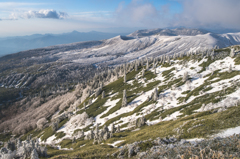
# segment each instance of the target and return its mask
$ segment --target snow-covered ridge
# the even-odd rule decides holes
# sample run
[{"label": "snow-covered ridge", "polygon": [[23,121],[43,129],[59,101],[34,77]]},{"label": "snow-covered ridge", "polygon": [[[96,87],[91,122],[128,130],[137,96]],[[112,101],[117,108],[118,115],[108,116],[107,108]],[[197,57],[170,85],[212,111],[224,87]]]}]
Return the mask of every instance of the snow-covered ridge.
[{"label": "snow-covered ridge", "polygon": [[155,56],[163,54],[171,54],[183,52],[195,52],[199,50],[204,50],[213,48],[217,46],[221,48],[227,46],[240,44],[240,33],[236,33],[219,35],[211,33],[205,34],[200,34],[193,36],[166,36],[156,35],[140,37],[130,37],[119,36],[106,40],[104,40],[102,44],[98,46],[94,46],[89,48],[83,48],[79,50],[64,52],[57,54],[61,60],[66,61],[72,61],[76,63],[87,64],[99,64],[103,63],[108,65],[119,64],[148,56]]}]

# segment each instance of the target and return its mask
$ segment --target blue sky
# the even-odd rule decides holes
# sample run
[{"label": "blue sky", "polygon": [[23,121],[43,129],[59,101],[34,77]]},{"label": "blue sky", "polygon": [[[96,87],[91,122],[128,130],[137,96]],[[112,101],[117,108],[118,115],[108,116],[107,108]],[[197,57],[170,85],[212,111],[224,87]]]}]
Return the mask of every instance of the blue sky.
[{"label": "blue sky", "polygon": [[240,4],[240,0],[33,0],[25,0],[9,1],[0,0],[0,37],[6,36],[27,35],[38,33],[58,33],[69,32],[75,30],[82,32],[93,31],[91,30],[107,32],[130,32],[139,29],[174,27],[182,26],[186,27],[205,28],[212,28],[216,27],[240,29],[240,13],[239,8]]}]

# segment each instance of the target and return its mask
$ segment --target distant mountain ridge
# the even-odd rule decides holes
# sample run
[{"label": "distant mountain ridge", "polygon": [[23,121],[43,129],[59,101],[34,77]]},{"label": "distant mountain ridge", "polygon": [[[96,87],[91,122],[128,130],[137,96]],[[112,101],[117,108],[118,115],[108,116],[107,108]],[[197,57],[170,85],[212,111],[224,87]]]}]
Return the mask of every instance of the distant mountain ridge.
[{"label": "distant mountain ridge", "polygon": [[94,31],[88,32],[84,32],[72,31],[72,32],[60,34],[35,34],[28,36],[22,36],[12,37],[0,38],[0,57],[7,54],[14,53],[21,51],[32,49],[40,48],[50,46],[62,44],[66,44],[71,43],[85,41],[93,41],[107,39],[111,38],[120,34],[116,33],[107,33]]},{"label": "distant mountain ridge", "polygon": [[128,35],[129,36],[139,36],[139,37],[155,35],[172,36],[184,35],[189,36],[194,36],[196,35],[209,33],[211,32],[201,29],[193,29],[183,28],[169,29],[165,29],[158,28],[154,29],[150,29],[138,30]]}]

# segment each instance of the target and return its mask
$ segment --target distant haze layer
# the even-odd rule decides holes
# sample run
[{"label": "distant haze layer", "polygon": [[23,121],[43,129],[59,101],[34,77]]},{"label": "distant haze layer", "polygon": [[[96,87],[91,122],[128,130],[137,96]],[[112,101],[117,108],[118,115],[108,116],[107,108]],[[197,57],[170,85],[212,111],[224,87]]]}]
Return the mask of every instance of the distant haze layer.
[{"label": "distant haze layer", "polygon": [[50,46],[62,44],[66,44],[71,43],[85,41],[91,41],[107,39],[111,38],[120,34],[116,33],[112,33],[94,32],[96,31],[88,32],[83,32],[73,31],[73,32],[61,34],[36,34],[28,36],[22,36],[12,37],[0,38],[0,57],[8,54],[15,53],[21,51],[32,49],[40,48]]}]

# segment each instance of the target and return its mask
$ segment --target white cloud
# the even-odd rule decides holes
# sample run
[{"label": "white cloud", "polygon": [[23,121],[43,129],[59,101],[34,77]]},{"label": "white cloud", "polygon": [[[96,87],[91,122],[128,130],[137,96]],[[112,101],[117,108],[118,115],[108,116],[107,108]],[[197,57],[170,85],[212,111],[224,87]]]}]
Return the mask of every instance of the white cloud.
[{"label": "white cloud", "polygon": [[51,10],[47,10],[31,11],[31,10],[24,14],[23,17],[24,18],[29,18],[27,19],[34,18],[46,18],[59,19],[63,19],[67,17],[68,16],[67,13],[63,12],[59,12],[59,13],[56,11],[52,9]]}]

